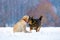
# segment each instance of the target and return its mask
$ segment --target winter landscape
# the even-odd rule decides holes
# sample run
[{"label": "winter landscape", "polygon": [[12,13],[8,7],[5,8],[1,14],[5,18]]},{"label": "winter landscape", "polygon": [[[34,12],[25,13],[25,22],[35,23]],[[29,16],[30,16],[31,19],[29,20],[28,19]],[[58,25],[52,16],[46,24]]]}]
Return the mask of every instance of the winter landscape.
[{"label": "winter landscape", "polygon": [[[60,40],[60,0],[0,0],[0,40]],[[13,30],[13,25],[19,21],[24,15],[34,16],[32,17],[36,18],[40,18],[38,17],[42,15],[43,17],[43,23],[42,21],[43,24],[39,32],[35,32],[35,30],[31,30],[33,31],[30,33],[18,32],[14,33]],[[29,31],[29,27],[25,28]]]},{"label": "winter landscape", "polygon": [[[60,27],[41,27],[41,30],[39,32],[35,32],[35,30],[32,30],[32,33],[28,33],[20,32],[13,33],[13,27],[7,27],[3,28],[5,27],[0,27],[0,40],[60,40]],[[29,31],[29,27],[25,28]]]}]

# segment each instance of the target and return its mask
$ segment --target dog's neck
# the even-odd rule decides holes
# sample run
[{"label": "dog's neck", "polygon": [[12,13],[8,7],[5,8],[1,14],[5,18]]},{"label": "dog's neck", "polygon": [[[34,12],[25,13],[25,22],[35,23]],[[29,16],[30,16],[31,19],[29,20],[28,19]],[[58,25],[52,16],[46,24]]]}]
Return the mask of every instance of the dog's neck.
[{"label": "dog's neck", "polygon": [[24,19],[22,19],[26,22],[28,22]]}]

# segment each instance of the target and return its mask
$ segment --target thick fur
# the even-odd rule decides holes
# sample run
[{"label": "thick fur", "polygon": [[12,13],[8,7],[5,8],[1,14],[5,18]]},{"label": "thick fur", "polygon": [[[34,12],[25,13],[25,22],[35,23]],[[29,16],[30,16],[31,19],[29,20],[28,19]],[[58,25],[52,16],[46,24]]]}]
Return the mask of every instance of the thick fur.
[{"label": "thick fur", "polygon": [[43,16],[39,16],[41,17],[38,19],[34,19],[34,18],[29,16],[29,22],[28,22],[30,27],[30,31],[34,29],[34,31],[35,29],[37,33],[40,29],[41,25],[41,21]]},{"label": "thick fur", "polygon": [[26,27],[29,17],[30,16],[25,16],[15,24],[13,28],[13,32],[27,32]]}]

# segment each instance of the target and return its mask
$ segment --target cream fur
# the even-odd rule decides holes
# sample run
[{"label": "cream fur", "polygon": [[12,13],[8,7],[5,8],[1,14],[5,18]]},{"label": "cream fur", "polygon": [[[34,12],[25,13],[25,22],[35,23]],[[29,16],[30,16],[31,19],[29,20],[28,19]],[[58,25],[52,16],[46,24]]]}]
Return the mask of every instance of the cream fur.
[{"label": "cream fur", "polygon": [[[16,23],[13,28],[13,32],[27,32],[26,27],[28,20],[29,16],[24,16],[21,20]],[[27,21],[24,21],[25,20]]]}]

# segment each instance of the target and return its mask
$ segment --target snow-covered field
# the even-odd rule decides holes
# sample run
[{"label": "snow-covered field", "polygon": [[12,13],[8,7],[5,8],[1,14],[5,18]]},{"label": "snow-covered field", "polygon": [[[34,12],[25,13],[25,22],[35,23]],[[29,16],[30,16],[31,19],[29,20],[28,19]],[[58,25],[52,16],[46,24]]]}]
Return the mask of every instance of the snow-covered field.
[{"label": "snow-covered field", "polygon": [[[3,28],[5,27],[0,27],[0,40],[60,40],[60,27],[41,27],[41,28],[40,32],[35,32],[35,30],[32,31],[32,33],[25,33],[23,32],[13,33],[13,27],[7,27]],[[29,28],[27,27],[28,32],[29,30]]]}]

